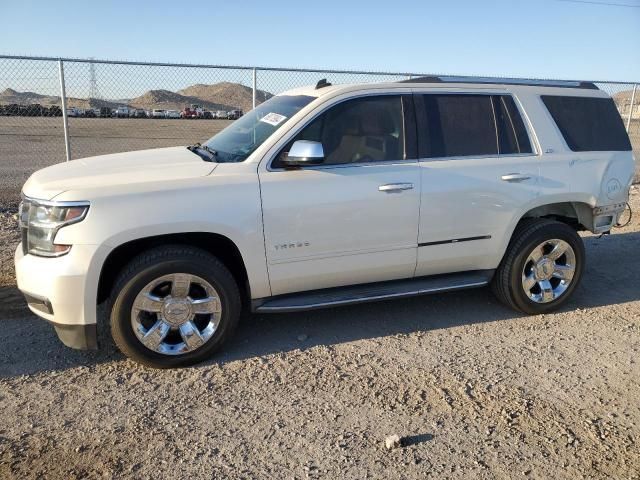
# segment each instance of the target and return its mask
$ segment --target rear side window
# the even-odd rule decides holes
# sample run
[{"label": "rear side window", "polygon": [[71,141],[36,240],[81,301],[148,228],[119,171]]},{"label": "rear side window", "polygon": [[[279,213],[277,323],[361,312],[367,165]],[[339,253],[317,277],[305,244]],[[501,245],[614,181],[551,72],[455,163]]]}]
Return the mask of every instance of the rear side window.
[{"label": "rear side window", "polygon": [[494,155],[498,154],[498,145],[491,96],[487,95],[445,94],[428,94],[422,96],[424,107],[418,106],[422,120],[420,127],[420,157],[425,158],[432,158],[458,156],[471,156]]},{"label": "rear side window", "polygon": [[515,154],[523,154],[532,153],[532,149],[528,134],[525,125],[512,97],[508,95],[492,96],[498,134],[499,153],[502,155]]},{"label": "rear side window", "polygon": [[631,151],[631,145],[619,113],[612,99],[608,98],[575,97],[565,96],[555,96],[543,95],[541,98],[563,136],[569,148],[573,151]]}]

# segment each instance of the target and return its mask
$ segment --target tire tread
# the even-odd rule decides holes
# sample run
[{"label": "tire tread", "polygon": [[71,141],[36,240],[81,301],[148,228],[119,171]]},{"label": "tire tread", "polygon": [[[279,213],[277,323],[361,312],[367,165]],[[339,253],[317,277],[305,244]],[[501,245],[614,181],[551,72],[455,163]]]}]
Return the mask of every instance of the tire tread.
[{"label": "tire tread", "polygon": [[[179,245],[166,245],[152,248],[138,255],[127,264],[117,277],[112,287],[108,309],[110,316],[121,299],[119,294],[132,279],[144,269],[163,262],[181,259],[195,260],[202,265],[209,265],[211,270],[225,286],[229,290],[228,295],[231,303],[229,307],[234,312],[238,312],[238,318],[241,307],[241,295],[233,275],[221,261],[209,253],[196,247]],[[125,337],[125,333],[112,318],[110,322],[112,339],[124,355],[146,366],[157,368],[170,368],[178,366],[185,366],[198,362],[194,361],[181,362],[178,357],[167,357],[166,365],[156,362],[141,354],[129,344]],[[216,343],[222,345],[234,332],[237,322],[237,317],[232,323],[231,328],[227,328],[222,337]]]},{"label": "tire tread", "polygon": [[[519,255],[525,246],[535,234],[541,230],[557,227],[564,229],[571,228],[564,223],[558,221],[545,218],[529,218],[521,221],[516,228],[509,243],[505,254],[500,264],[497,269],[491,284],[492,290],[497,299],[507,306],[519,312],[530,314],[534,312],[526,310],[516,302],[515,293],[512,291],[510,278],[515,264]],[[579,282],[580,278],[575,279],[576,284]]]}]

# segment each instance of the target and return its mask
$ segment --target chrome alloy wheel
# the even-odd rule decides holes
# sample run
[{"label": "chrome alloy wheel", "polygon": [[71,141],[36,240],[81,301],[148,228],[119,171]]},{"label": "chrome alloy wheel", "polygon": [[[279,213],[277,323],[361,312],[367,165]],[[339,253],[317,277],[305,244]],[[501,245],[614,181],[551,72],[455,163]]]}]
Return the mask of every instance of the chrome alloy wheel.
[{"label": "chrome alloy wheel", "polygon": [[548,303],[558,298],[567,290],[573,279],[576,267],[576,256],[574,250],[566,241],[558,239],[550,239],[539,244],[530,254],[525,262],[522,274],[522,286],[528,298],[537,303]]},{"label": "chrome alloy wheel", "polygon": [[178,355],[197,350],[210,339],[218,327],[222,311],[219,294],[209,282],[195,275],[180,273],[160,277],[147,284],[138,294],[134,300],[131,312],[131,323],[136,336],[144,346],[155,352],[166,355]]}]

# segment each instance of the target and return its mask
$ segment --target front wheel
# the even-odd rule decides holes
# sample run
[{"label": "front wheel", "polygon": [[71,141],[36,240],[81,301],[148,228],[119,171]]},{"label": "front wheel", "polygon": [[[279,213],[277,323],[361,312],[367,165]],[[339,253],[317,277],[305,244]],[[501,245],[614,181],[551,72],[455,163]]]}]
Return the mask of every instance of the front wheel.
[{"label": "front wheel", "polygon": [[150,250],[138,256],[121,273],[112,292],[111,329],[114,342],[127,357],[145,365],[158,368],[184,367],[206,360],[228,340],[238,323],[241,307],[240,293],[232,275],[226,267],[213,256],[202,250],[183,246],[168,246]]},{"label": "front wheel", "polygon": [[557,309],[567,301],[579,283],[583,274],[585,259],[585,252],[582,240],[573,228],[563,223],[546,219],[531,219],[525,221],[516,229],[504,257],[497,270],[492,283],[493,292],[500,301],[514,309],[529,314],[540,314]]}]

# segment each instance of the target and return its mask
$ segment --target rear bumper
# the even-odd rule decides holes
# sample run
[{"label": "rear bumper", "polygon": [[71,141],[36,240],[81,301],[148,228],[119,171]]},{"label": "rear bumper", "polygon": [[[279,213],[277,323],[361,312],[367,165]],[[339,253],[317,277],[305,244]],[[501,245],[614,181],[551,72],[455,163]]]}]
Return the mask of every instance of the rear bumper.
[{"label": "rear bumper", "polygon": [[626,207],[626,202],[622,202],[620,203],[595,207],[593,210],[593,227],[592,232],[598,234],[608,232],[616,225],[620,216],[624,211]]}]

